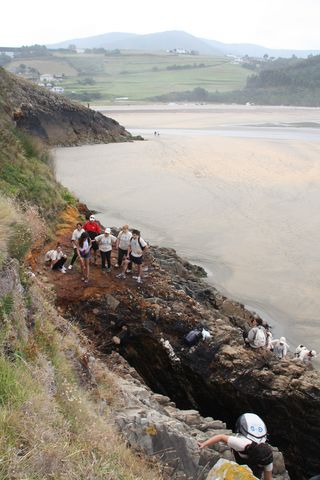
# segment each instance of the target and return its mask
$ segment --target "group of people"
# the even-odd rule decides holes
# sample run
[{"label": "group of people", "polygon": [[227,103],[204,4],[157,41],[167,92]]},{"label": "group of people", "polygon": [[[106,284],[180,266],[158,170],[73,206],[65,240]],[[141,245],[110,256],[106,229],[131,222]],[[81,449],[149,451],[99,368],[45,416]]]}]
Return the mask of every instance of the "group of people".
[{"label": "group of people", "polygon": [[[83,282],[88,283],[89,279],[91,261],[95,264],[97,263],[98,251],[100,254],[102,271],[111,272],[111,254],[114,246],[118,251],[116,267],[122,271],[116,276],[121,279],[125,279],[127,273],[130,273],[135,265],[137,269],[137,275],[132,277],[142,284],[143,251],[148,247],[146,242],[141,236],[139,230],[134,229],[130,232],[128,224],[123,226],[117,237],[112,234],[110,228],[105,228],[103,232],[100,224],[96,219],[94,215],[90,215],[89,219],[83,224],[79,222],[72,234],[71,239],[73,250],[73,254],[67,270],[72,270],[73,266],[78,258],[80,262]],[[65,265],[67,257],[63,252],[60,244],[58,243],[55,249],[46,253],[45,260],[50,263],[52,269],[61,271],[63,273],[67,272]]]},{"label": "group of people", "polygon": [[[287,343],[286,338],[282,336],[278,339],[273,339],[271,329],[269,325],[263,322],[261,318],[256,315],[251,319],[251,327],[248,332],[244,332],[244,340],[246,345],[254,349],[265,348],[273,352],[279,360],[287,358],[289,345]],[[303,345],[299,345],[295,351],[295,359],[300,360],[305,363],[309,363],[317,355],[315,350],[311,350]]]}]

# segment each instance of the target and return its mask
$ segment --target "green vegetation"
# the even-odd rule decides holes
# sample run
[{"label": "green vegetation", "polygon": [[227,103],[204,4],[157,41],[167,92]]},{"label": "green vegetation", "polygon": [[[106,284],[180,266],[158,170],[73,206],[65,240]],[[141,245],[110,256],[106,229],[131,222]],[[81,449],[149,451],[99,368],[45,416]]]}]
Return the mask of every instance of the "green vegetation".
[{"label": "green vegetation", "polygon": [[22,63],[29,68],[35,69],[42,74],[50,73],[60,78],[54,84],[64,87],[67,97],[85,102],[97,100],[101,103],[114,101],[118,98],[127,97],[131,101],[144,101],[153,96],[167,94],[171,92],[182,92],[186,90],[202,87],[212,93],[216,91],[223,92],[241,88],[245,85],[246,78],[250,72],[233,63],[229,58],[221,56],[199,55],[175,55],[167,53],[158,53],[126,52],[114,51],[101,53],[100,49],[87,50],[82,55],[67,49],[53,52],[50,56],[38,57],[29,57],[16,59],[5,67],[12,71],[17,71]]},{"label": "green vegetation", "polygon": [[49,153],[40,143],[12,127],[10,97],[13,78],[5,75],[0,82],[0,284],[0,478],[4,480],[18,479],[33,480],[91,479],[154,480],[162,478],[160,473],[130,451],[113,428],[109,416],[109,406],[117,402],[115,379],[98,358],[87,366],[83,361],[94,355],[89,343],[79,331],[57,313],[52,302],[54,295],[49,285],[41,281],[41,276],[30,278],[23,264],[24,256],[31,246],[41,246],[46,237],[49,225],[58,220],[60,210],[75,201],[72,195],[54,180]]},{"label": "green vegetation", "polygon": [[211,92],[205,88],[197,88],[190,91],[178,92],[171,92],[170,94],[153,97],[153,100],[164,101],[202,101],[220,103],[234,103],[243,104],[250,103],[268,105],[281,105],[320,106],[320,56],[316,56],[306,59],[298,59],[294,57],[290,59],[269,59],[259,60],[247,58],[246,62],[243,66],[249,71],[254,71],[255,73],[249,76],[245,87],[241,90],[236,90],[229,92]]}]

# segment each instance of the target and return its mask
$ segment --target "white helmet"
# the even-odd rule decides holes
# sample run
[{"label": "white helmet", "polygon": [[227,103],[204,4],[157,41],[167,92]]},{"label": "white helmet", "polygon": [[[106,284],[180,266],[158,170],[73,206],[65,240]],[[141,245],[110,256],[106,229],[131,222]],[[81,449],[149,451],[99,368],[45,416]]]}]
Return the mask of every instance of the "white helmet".
[{"label": "white helmet", "polygon": [[255,414],[251,413],[247,413],[242,415],[237,419],[236,426],[236,432],[241,434],[245,437],[257,443],[262,443],[266,442],[267,436],[267,429],[265,424],[261,418]]}]

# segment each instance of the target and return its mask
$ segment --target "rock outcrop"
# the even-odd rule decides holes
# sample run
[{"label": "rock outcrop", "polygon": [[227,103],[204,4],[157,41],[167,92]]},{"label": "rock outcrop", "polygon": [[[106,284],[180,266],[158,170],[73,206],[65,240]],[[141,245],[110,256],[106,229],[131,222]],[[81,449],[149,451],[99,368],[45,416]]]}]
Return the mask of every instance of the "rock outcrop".
[{"label": "rock outcrop", "polygon": [[[242,333],[253,315],[240,304],[229,300],[202,279],[203,271],[180,259],[172,249],[151,248],[146,256],[148,269],[144,284],[138,285],[129,275],[125,281],[116,278],[116,270],[104,275],[97,267],[93,267],[91,280],[88,286],[81,285],[80,274],[74,271],[69,275],[55,275],[48,271],[49,281],[54,281],[58,305],[66,317],[80,324],[99,350],[105,354],[118,353],[136,370],[153,392],[167,397],[182,410],[197,410],[202,416],[218,419],[232,429],[237,417],[244,412],[252,411],[263,417],[267,424],[271,443],[284,453],[286,465],[292,479],[302,479],[319,471],[320,419],[318,415],[320,404],[320,382],[319,373],[292,359],[280,361],[270,352],[263,349],[255,351],[244,347]],[[183,336],[194,327],[202,325],[213,335],[210,340],[191,348],[184,346]],[[62,235],[58,239],[67,246],[69,242],[68,237]],[[128,436],[134,437],[128,428]]]},{"label": "rock outcrop", "polygon": [[50,92],[43,87],[37,86],[8,73],[0,67],[0,90],[4,98],[5,111],[18,128],[39,138],[50,146],[60,145],[64,146],[125,141],[133,140],[130,134],[116,121],[81,105],[80,103],[72,102],[62,95]]}]

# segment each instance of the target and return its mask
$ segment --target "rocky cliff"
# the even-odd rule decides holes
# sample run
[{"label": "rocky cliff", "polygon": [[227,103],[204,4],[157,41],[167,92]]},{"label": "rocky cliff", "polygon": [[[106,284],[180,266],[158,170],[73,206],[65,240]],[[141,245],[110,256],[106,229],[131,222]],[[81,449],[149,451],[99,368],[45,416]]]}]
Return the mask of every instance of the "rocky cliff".
[{"label": "rocky cliff", "polygon": [[60,145],[64,146],[97,143],[104,143],[133,140],[131,135],[116,121],[90,109],[85,107],[78,103],[72,102],[62,95],[53,93],[45,89],[8,73],[0,67],[0,91],[3,98],[3,107],[6,113],[15,123],[18,128],[39,138],[46,143],[53,146]]},{"label": "rocky cliff", "polygon": [[[253,351],[244,347],[242,337],[242,329],[246,327],[253,315],[243,306],[226,298],[201,278],[204,272],[179,258],[173,250],[161,248],[151,248],[148,254],[148,270],[144,283],[139,287],[133,279],[120,280],[116,278],[116,270],[104,276],[96,266],[92,268],[92,277],[89,285],[85,287],[81,282],[77,271],[67,275],[58,275],[38,269],[37,275],[43,275],[55,284],[58,305],[62,312],[71,322],[78,322],[102,354],[118,353],[134,368],[153,392],[167,397],[181,409],[196,410],[203,416],[218,419],[232,429],[237,416],[246,411],[252,411],[262,416],[268,425],[271,443],[284,452],[286,464],[292,479],[302,479],[319,471],[320,419],[318,414],[320,405],[320,384],[319,373],[292,359],[279,362],[270,351]],[[187,348],[183,342],[184,335],[196,325],[206,326],[213,337],[207,342],[202,342],[195,347]],[[69,245],[69,232],[60,231],[59,238],[67,249]],[[134,436],[130,428],[137,428],[134,414],[128,425],[128,433],[131,443]],[[127,431],[127,427],[120,423],[122,431]],[[195,464],[202,465],[198,457]],[[202,438],[211,434],[207,431]],[[202,431],[210,430],[204,426]]]}]

